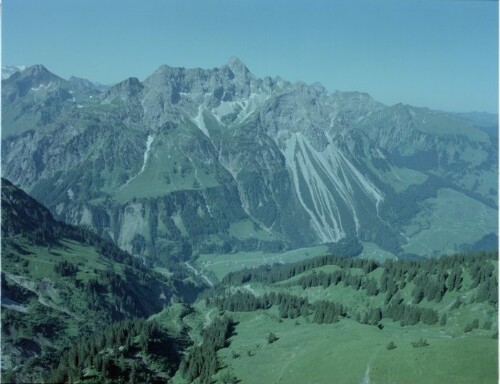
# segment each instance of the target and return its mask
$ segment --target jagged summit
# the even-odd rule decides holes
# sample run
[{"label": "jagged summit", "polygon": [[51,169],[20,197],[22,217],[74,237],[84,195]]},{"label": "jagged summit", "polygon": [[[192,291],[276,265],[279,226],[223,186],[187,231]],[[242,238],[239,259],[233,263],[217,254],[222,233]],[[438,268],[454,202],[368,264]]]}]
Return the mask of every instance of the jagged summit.
[{"label": "jagged summit", "polygon": [[253,76],[248,68],[241,59],[235,56],[231,56],[225,65],[211,69],[199,68],[200,67],[192,68],[188,68],[171,66],[167,64],[163,64],[158,67],[150,77],[156,75],[178,75],[182,73],[190,75],[195,74],[199,75],[201,73],[209,73],[220,70],[229,69],[234,75]]},{"label": "jagged summit", "polygon": [[141,92],[144,86],[136,77],[131,77],[111,87],[106,93],[106,97],[113,97],[118,96],[125,100],[131,97],[136,95]]},{"label": "jagged summit", "polygon": [[234,74],[246,74],[250,73],[249,69],[247,67],[238,57],[234,56],[231,56],[227,63],[227,67],[229,67]]},{"label": "jagged summit", "polygon": [[55,81],[64,81],[64,80],[50,71],[43,65],[37,64],[27,68],[23,71],[18,74],[24,78],[32,78],[34,83],[38,82]]},{"label": "jagged summit", "polygon": [[[225,252],[244,250],[281,249],[347,241],[370,242],[395,255],[406,253],[421,254],[420,237],[406,230],[410,224],[433,236],[435,228],[420,227],[420,214],[427,215],[425,199],[436,198],[437,204],[455,198],[466,201],[475,219],[497,212],[496,194],[497,150],[486,133],[456,119],[424,109],[386,106],[362,92],[327,92],[321,84],[290,83],[278,78],[256,78],[239,58],[233,56],[227,63],[215,68],[186,68],[163,65],[142,82],[133,77],[123,81],[97,97],[76,87],[74,81],[61,83],[46,81],[36,84],[18,75],[4,83],[2,90],[3,126],[3,168],[5,175],[40,198],[60,218],[72,223],[88,225],[137,255],[145,257],[186,257],[187,253]],[[449,228],[449,244],[473,244],[483,236],[497,233],[496,220],[465,242]],[[33,67],[31,72],[45,74],[44,67]],[[436,252],[447,251],[449,245],[437,245]],[[188,252],[181,243],[188,238],[191,248]],[[243,234],[235,237],[232,228],[239,228]],[[423,196],[421,203],[414,203],[415,195]],[[75,186],[75,174],[83,182]]]},{"label": "jagged summit", "polygon": [[39,100],[45,97],[49,94],[60,95],[55,97],[66,99],[70,96],[62,89],[67,87],[68,82],[62,78],[54,74],[42,65],[38,64],[29,67],[22,71],[13,73],[10,77],[3,81],[2,91],[3,97],[7,97],[11,101],[15,101],[18,97],[22,97],[30,93],[36,93]]},{"label": "jagged summit", "polygon": [[25,79],[33,84],[48,82],[53,81],[64,81],[63,79],[49,71],[46,67],[40,64],[37,64],[18,71],[13,73],[7,80],[16,81],[20,79]]},{"label": "jagged summit", "polygon": [[36,64],[27,68],[26,71],[28,73],[38,74],[41,73],[47,73],[49,72],[45,66],[41,64]]}]

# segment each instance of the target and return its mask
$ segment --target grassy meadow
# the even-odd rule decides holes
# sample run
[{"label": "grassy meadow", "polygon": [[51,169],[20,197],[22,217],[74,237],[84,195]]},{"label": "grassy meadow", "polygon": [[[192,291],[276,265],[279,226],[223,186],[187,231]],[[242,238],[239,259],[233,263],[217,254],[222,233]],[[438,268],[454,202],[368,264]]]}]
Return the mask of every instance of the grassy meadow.
[{"label": "grassy meadow", "polygon": [[260,251],[250,252],[240,252],[229,254],[202,254],[196,261],[196,265],[199,271],[206,274],[213,273],[217,279],[221,279],[229,273],[240,270],[244,268],[249,268],[280,263],[290,263],[326,254],[328,251],[328,246],[314,246],[316,247],[303,248],[277,253],[272,253]]},{"label": "grassy meadow", "polygon": [[[280,319],[266,310],[259,313],[238,313],[235,317],[239,322],[236,335],[232,337],[230,347],[220,351],[220,355],[227,366],[226,370],[230,370],[244,383],[381,383],[495,383],[497,376],[497,340],[491,339],[491,332],[481,331],[462,337],[449,336],[442,328],[417,326],[401,328],[397,323],[386,321],[382,330],[347,319],[335,324],[313,324],[301,318],[297,320]],[[430,345],[415,349],[410,342],[425,338]],[[267,343],[266,338],[270,331],[280,339],[271,344]],[[392,341],[397,346],[390,351],[386,347]],[[224,370],[218,374],[224,375]]]},{"label": "grassy meadow", "polygon": [[402,247],[405,252],[419,254],[423,256],[435,256],[445,253],[452,253],[458,251],[458,244],[473,243],[481,239],[485,233],[496,233],[498,229],[497,212],[493,209],[465,195],[450,189],[440,189],[436,198],[426,199],[427,208],[417,215],[412,224],[405,229],[405,233],[408,238],[408,243]]},{"label": "grassy meadow", "polygon": [[[353,383],[357,384],[418,383],[498,383],[498,323],[496,305],[476,300],[478,292],[468,268],[463,269],[460,289],[447,291],[439,301],[424,299],[416,306],[435,310],[440,320],[430,325],[423,322],[402,326],[400,322],[385,317],[376,325],[361,324],[357,315],[370,312],[371,308],[385,308],[386,292],[368,296],[367,291],[344,284],[303,288],[298,281],[303,277],[315,274],[339,272],[339,265],[324,265],[309,269],[290,278],[272,283],[250,280],[240,285],[236,283],[224,287],[224,295],[233,295],[237,290],[260,298],[273,293],[305,298],[312,304],[323,301],[339,303],[348,308],[347,315],[337,322],[318,324],[311,313],[292,318],[281,315],[278,306],[247,312],[221,312],[216,308],[199,301],[197,308],[198,324],[205,323],[216,316],[227,315],[235,321],[235,331],[229,340],[228,346],[218,352],[222,368],[215,377],[222,382],[229,376],[235,376],[242,383]],[[399,287],[398,294],[405,305],[415,305],[414,294],[416,283],[409,281]],[[367,273],[361,268],[350,267],[348,273],[379,282],[385,269],[380,267]],[[495,274],[498,269],[498,261],[490,260]],[[269,334],[277,335],[277,340],[269,344]],[[468,325],[477,321],[477,327],[467,330]],[[424,345],[412,345],[424,340]],[[391,342],[395,347],[389,348]]]}]

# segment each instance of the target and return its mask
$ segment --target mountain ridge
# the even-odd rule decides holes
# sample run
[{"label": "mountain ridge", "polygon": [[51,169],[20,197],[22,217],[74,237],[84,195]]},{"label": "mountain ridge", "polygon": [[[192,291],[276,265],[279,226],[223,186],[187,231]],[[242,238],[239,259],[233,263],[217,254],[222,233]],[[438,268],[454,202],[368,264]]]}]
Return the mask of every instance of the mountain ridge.
[{"label": "mountain ridge", "polygon": [[175,277],[162,275],[144,266],[140,260],[121,250],[114,244],[101,238],[91,231],[56,221],[44,206],[2,177],[1,205],[2,209],[2,289],[1,293],[2,315],[2,381],[11,382],[5,374],[9,374],[13,382],[44,382],[43,376],[60,362],[58,358],[75,340],[84,339],[114,323],[126,320],[146,318],[160,311],[172,301],[190,301],[197,290],[193,283],[183,280],[182,274],[177,273]]},{"label": "mountain ridge", "polygon": [[[432,194],[424,194],[430,200],[446,185],[468,197],[467,204],[487,203],[492,214],[497,208],[496,187],[490,178],[498,173],[494,160],[498,152],[495,144],[488,134],[468,123],[431,110],[402,105],[386,106],[359,92],[329,92],[317,84],[289,83],[279,78],[256,78],[239,59],[230,59],[227,65],[213,69],[160,67],[142,82],[132,77],[96,95],[84,95],[75,102],[62,98],[44,103],[45,119],[37,119],[36,113],[23,113],[23,122],[10,117],[17,104],[30,105],[33,112],[41,107],[22,97],[17,101],[6,98],[3,108],[8,111],[3,139],[7,154],[2,158],[6,174],[44,200],[53,212],[66,221],[85,224],[129,250],[152,258],[168,249],[183,258],[205,252],[287,248],[324,243],[333,243],[352,236],[362,242],[375,242],[396,255],[419,247],[408,239],[426,231],[422,222],[433,218],[412,216],[410,222],[418,231],[387,220],[387,198],[396,199],[407,187],[428,188],[424,181],[432,175],[443,181],[431,186]],[[475,233],[473,242],[490,233],[499,233],[490,219],[484,231]],[[245,234],[238,231],[245,221],[252,223],[254,229]],[[38,148],[41,158],[35,162],[28,146]],[[6,94],[16,82],[14,78],[4,85]],[[56,142],[51,139],[56,132],[66,138]],[[81,187],[71,186],[70,172]],[[57,192],[46,190],[49,184],[58,185]],[[222,199],[229,202],[231,213],[222,205]],[[188,207],[178,204],[182,200],[196,205]],[[120,162],[117,151],[128,155]],[[35,125],[47,132],[29,130]],[[190,250],[181,245],[182,241],[190,243]],[[416,201],[421,209],[428,201]],[[124,224],[125,216],[135,225]],[[17,164],[26,164],[22,172]],[[441,251],[454,250],[447,245]]]}]

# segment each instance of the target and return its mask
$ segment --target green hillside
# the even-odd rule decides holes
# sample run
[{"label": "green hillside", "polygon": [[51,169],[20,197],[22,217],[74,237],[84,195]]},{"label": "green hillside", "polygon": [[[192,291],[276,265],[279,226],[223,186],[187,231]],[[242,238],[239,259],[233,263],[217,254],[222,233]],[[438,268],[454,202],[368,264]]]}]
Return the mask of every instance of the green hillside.
[{"label": "green hillside", "polygon": [[221,369],[215,377],[235,376],[244,383],[280,382],[285,383],[315,382],[320,383],[384,383],[393,382],[416,383],[495,383],[498,377],[497,316],[498,263],[496,253],[478,253],[466,255],[461,254],[422,261],[386,261],[383,265],[373,261],[326,256],[288,265],[250,269],[229,274],[220,283],[204,294],[204,310],[208,313],[224,313],[236,322],[235,335],[230,338],[230,346],[219,352]]},{"label": "green hillside", "polygon": [[[200,299],[191,305],[179,304],[170,305],[149,319],[149,328],[157,330],[157,341],[163,343],[163,348],[151,348],[139,337],[130,337],[131,343],[125,340],[132,331],[125,332],[118,343],[102,341],[101,346],[94,348],[94,356],[106,356],[102,359],[93,357],[75,367],[70,372],[85,383],[132,381],[136,376],[149,383],[158,383],[173,374],[172,383],[401,383],[496,383],[498,379],[498,268],[497,253],[477,252],[416,261],[388,260],[381,264],[372,260],[350,259],[334,256],[322,256],[295,263],[253,268],[227,274],[221,281],[201,294]],[[69,360],[51,374],[56,378],[69,364]],[[82,340],[80,345],[90,342]]]},{"label": "green hillside", "polygon": [[225,255],[202,255],[194,262],[173,270],[158,268],[154,271],[132,256],[84,229],[60,223],[44,207],[7,181],[2,180],[2,382],[89,383],[248,383],[391,383],[496,383],[498,378],[498,252],[478,252],[433,258],[395,259],[382,254],[376,246],[366,243],[365,253],[359,258],[326,255],[328,247],[309,248],[283,253],[240,253]]},{"label": "green hillside", "polygon": [[90,335],[117,321],[136,318],[145,318],[159,311],[172,300],[178,300],[195,289],[193,283],[175,278],[168,278],[149,269],[139,260],[86,230],[60,223],[54,220],[48,210],[6,180],[2,179],[2,375],[5,383],[15,379],[21,382],[39,382],[47,369],[59,362],[59,355],[73,340]]}]

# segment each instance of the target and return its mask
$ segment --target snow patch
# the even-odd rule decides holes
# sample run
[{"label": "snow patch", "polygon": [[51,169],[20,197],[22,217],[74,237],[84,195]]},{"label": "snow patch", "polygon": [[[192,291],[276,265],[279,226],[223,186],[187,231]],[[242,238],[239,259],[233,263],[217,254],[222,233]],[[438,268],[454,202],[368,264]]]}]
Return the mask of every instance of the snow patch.
[{"label": "snow patch", "polygon": [[52,86],[52,82],[48,83],[50,84],[41,84],[37,87],[36,88],[32,87],[31,88],[32,91],[36,92],[43,89],[47,89]]}]

